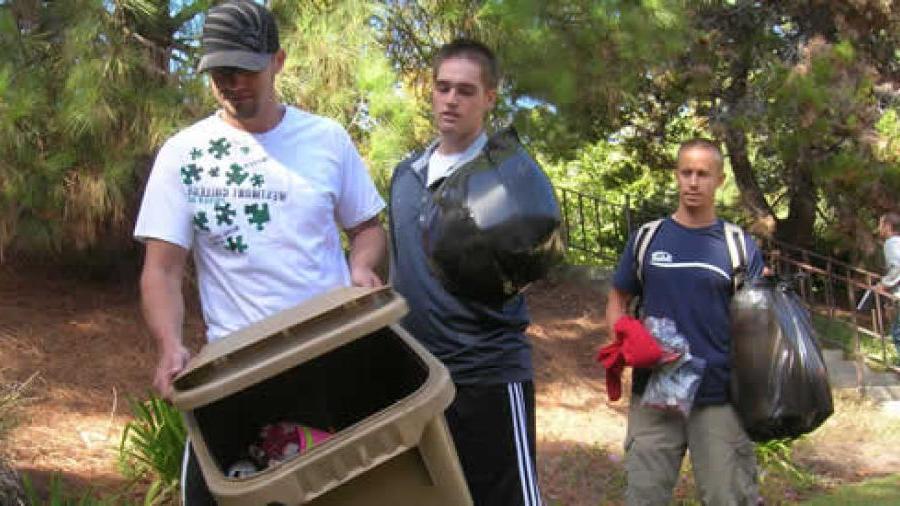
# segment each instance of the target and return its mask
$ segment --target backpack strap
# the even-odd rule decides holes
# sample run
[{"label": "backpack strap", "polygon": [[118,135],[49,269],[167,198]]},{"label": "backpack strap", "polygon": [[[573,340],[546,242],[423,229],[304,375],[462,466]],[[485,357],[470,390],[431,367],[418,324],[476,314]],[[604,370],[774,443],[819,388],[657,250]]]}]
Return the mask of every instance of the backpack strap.
[{"label": "backpack strap", "polygon": [[636,234],[633,246],[633,252],[635,260],[635,271],[639,282],[643,283],[643,263],[645,254],[653,237],[664,219],[660,218],[643,224],[638,230]]},{"label": "backpack strap", "polygon": [[744,232],[740,227],[730,222],[724,221],[724,232],[732,268],[732,278],[733,290],[736,291],[743,282],[748,265],[747,253],[747,249]]}]

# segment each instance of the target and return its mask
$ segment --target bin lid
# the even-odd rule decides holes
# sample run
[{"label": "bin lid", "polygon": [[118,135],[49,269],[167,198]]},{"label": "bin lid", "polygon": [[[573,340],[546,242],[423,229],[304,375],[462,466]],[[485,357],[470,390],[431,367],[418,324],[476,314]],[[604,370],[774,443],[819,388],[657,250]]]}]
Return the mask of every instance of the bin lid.
[{"label": "bin lid", "polygon": [[309,299],[297,306],[281,311],[204,346],[173,382],[173,405],[182,410],[190,410],[229,396],[363,336],[394,323],[407,312],[407,305],[401,296],[388,287],[374,288],[342,287]]}]

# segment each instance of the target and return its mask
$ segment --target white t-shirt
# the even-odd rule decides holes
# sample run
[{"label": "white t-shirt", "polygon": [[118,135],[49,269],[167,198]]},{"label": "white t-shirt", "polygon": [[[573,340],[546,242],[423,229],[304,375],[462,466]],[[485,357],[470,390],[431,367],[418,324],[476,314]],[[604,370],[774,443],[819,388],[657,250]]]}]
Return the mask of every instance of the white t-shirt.
[{"label": "white t-shirt", "polygon": [[165,143],[158,155],[149,178],[133,236],[140,240],[159,239],[193,250],[208,340],[216,339],[331,288],[350,284],[349,268],[341,245],[340,228],[349,229],[375,216],[385,206],[348,134],[337,122],[287,106],[283,120],[270,131],[255,135],[228,125],[215,114],[176,134]]},{"label": "white t-shirt", "polygon": [[884,244],[884,254],[887,271],[885,275],[880,282],[885,286],[892,289],[892,294],[900,296],[900,236],[895,235],[888,238]]},{"label": "white t-shirt", "polygon": [[477,156],[485,145],[487,141],[486,133],[482,132],[471,145],[462,152],[447,154],[441,154],[435,148],[428,160],[427,185],[425,186],[431,187],[439,179],[447,177],[454,172],[456,168],[464,164]]}]

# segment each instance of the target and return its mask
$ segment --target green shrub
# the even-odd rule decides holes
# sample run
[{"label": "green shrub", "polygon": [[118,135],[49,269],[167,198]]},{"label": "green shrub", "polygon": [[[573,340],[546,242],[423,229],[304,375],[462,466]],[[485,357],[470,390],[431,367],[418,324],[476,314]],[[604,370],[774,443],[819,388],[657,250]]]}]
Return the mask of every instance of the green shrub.
[{"label": "green shrub", "polygon": [[10,383],[0,385],[0,440],[18,423],[19,410],[23,403],[27,401],[26,393],[39,374],[35,373],[22,383]]},{"label": "green shrub", "polygon": [[130,404],[135,419],[126,424],[120,445],[119,454],[120,464],[124,473],[135,480],[148,479],[151,483],[146,495],[145,504],[159,504],[164,503],[176,494],[179,485],[181,466],[186,437],[186,428],[179,412],[164,399],[151,395],[147,401],[139,402],[131,399]]},{"label": "green shrub", "polygon": [[66,491],[62,480],[59,475],[54,475],[51,479],[47,493],[47,498],[42,500],[27,476],[23,476],[23,483],[26,495],[27,506],[131,506],[133,503],[118,495],[102,498],[95,497],[94,493],[90,491],[86,492],[81,495],[74,495],[70,492]]},{"label": "green shrub", "polygon": [[797,485],[806,487],[812,485],[816,482],[816,476],[808,471],[800,467],[793,461],[792,446],[796,440],[788,439],[779,439],[761,443],[757,443],[755,449],[762,482],[767,476],[774,473],[784,475]]}]

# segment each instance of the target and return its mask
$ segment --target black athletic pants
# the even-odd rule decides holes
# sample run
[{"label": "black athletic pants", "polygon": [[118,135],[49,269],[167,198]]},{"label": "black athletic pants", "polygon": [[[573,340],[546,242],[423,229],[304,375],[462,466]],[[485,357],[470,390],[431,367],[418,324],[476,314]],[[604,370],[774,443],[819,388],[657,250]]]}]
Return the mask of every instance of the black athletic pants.
[{"label": "black athletic pants", "polygon": [[456,385],[457,391],[455,399],[445,413],[475,506],[536,506],[542,504],[537,479],[535,461],[535,402],[533,381],[502,384],[482,385]]}]

